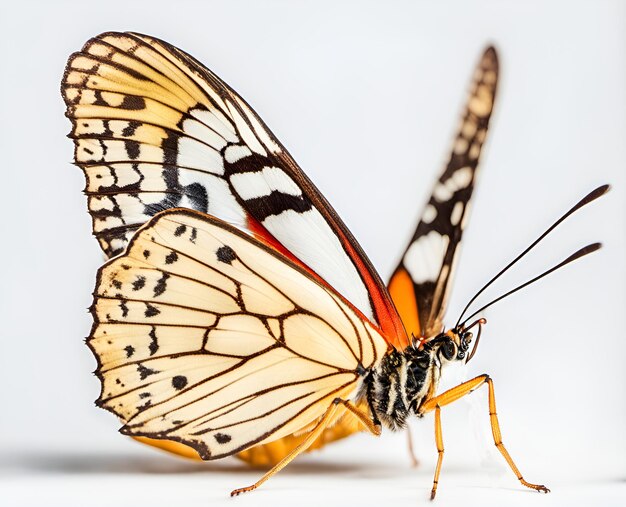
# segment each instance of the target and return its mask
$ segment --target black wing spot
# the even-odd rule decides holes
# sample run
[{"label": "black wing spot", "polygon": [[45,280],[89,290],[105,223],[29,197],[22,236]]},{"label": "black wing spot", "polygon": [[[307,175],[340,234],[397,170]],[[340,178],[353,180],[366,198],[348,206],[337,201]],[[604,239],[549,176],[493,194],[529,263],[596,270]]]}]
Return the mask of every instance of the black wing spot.
[{"label": "black wing spot", "polygon": [[140,145],[138,142],[130,140],[125,140],[124,143],[126,152],[127,152],[128,157],[132,160],[134,160],[138,158],[140,154]]},{"label": "black wing spot", "polygon": [[122,287],[122,282],[118,280],[112,280],[112,285],[117,289],[121,289]]},{"label": "black wing spot", "polygon": [[301,195],[295,196],[277,191],[272,191],[270,194],[265,196],[246,200],[246,208],[252,216],[261,222],[265,221],[268,217],[278,215],[288,210],[292,210],[300,214],[304,213],[312,209],[312,202],[305,196]]},{"label": "black wing spot", "polygon": [[123,301],[120,301],[119,307],[122,312],[122,317],[125,318],[127,317],[129,310],[125,300],[121,300]]},{"label": "black wing spot", "polygon": [[150,397],[151,395],[151,393],[149,392],[143,392],[138,394],[140,399],[144,399]]},{"label": "black wing spot", "polygon": [[132,287],[133,291],[137,291],[141,289],[145,286],[146,278],[147,277],[139,275],[136,279],[132,284]]},{"label": "black wing spot", "polygon": [[109,106],[109,104],[104,100],[102,96],[102,92],[98,90],[97,90],[95,91],[94,92],[94,96],[96,100],[93,103],[93,105],[104,106]]},{"label": "black wing spot", "polygon": [[185,187],[185,195],[188,197],[192,204],[192,208],[206,213],[208,210],[208,194],[206,188],[202,185],[198,183],[194,183]]},{"label": "black wing spot", "polygon": [[151,253],[150,251],[146,249],[146,250],[143,251],[143,255],[145,259],[148,259]]},{"label": "black wing spot", "polygon": [[[169,131],[167,137],[164,138],[161,143],[161,147],[163,151],[163,162],[166,166],[166,170],[171,168],[175,170],[174,166],[175,166],[177,162],[178,148],[178,141],[181,135],[173,131]],[[167,188],[174,188],[168,180]]]},{"label": "black wing spot", "polygon": [[177,261],[178,260],[178,256],[176,252],[175,251],[171,251],[165,258],[165,263],[169,265]]},{"label": "black wing spot", "polygon": [[223,433],[215,433],[214,436],[215,440],[220,444],[225,444],[231,441],[232,437],[230,435]]},{"label": "black wing spot", "polygon": [[160,310],[153,306],[148,303],[146,303],[146,307],[145,314],[144,312],[145,317],[152,317],[157,315],[160,314]]},{"label": "black wing spot", "polygon": [[167,281],[170,276],[167,272],[163,272],[162,276],[157,282],[157,283],[154,288],[154,297],[157,297],[164,293],[166,289],[166,283]]},{"label": "black wing spot", "polygon": [[224,245],[217,250],[216,254],[219,261],[230,265],[236,259],[236,255],[234,251],[230,246]]},{"label": "black wing spot", "polygon": [[145,380],[148,376],[160,373],[159,371],[143,366],[145,365],[138,364],[137,369],[138,372],[140,376],[140,380]]},{"label": "black wing spot", "polygon": [[152,404],[152,400],[148,400],[142,405],[140,405],[136,407],[139,412],[143,411],[150,407]]},{"label": "black wing spot", "polygon": [[127,125],[122,131],[122,136],[125,137],[130,137],[134,135],[137,129],[137,128],[141,126],[141,123],[137,121],[132,120],[130,121],[129,121]]},{"label": "black wing spot", "polygon": [[181,390],[186,386],[188,382],[187,377],[179,375],[172,377],[172,385],[175,389],[180,391]]},{"label": "black wing spot", "polygon": [[131,345],[129,345],[124,348],[124,349],[126,353],[126,357],[128,358],[132,357],[135,351],[135,348]]},{"label": "black wing spot", "polygon": [[174,234],[175,235],[173,236],[178,237],[185,233],[187,227],[185,226],[187,225],[180,225],[175,229]]},{"label": "black wing spot", "polygon": [[155,354],[158,351],[159,347],[156,334],[156,328],[153,326],[149,334],[151,341],[149,345],[149,349],[150,353],[151,356]]},{"label": "black wing spot", "polygon": [[131,95],[124,96],[124,98],[120,106],[118,106],[122,109],[129,110],[141,110],[146,108],[145,98]]}]

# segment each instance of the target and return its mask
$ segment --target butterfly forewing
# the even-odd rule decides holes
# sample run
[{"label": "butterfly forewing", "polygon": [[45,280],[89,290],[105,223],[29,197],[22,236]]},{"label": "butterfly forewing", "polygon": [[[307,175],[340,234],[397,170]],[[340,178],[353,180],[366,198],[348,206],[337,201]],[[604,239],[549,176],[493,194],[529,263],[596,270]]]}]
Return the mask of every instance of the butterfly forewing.
[{"label": "butterfly forewing", "polygon": [[259,241],[214,218],[188,210],[175,210],[161,213],[142,228],[131,241],[127,251],[100,268],[93,307],[95,326],[88,342],[98,360],[102,391],[98,403],[124,420],[124,434],[179,441],[191,446],[205,459],[214,459],[240,451],[257,443],[268,442],[302,429],[321,416],[335,397],[350,397],[354,392],[361,372],[377,363],[388,347],[383,337],[335,292],[314,279],[309,273]]},{"label": "butterfly forewing", "polygon": [[158,212],[174,207],[185,207],[214,215],[263,240],[296,259],[341,294],[365,316],[380,326],[389,341],[399,347],[407,346],[408,340],[386,289],[361,248],[324,198],[249,106],[228,86],[191,56],[164,42],[144,35],[125,33],[106,33],[89,41],[80,52],[70,58],[61,86],[73,126],[70,136],[75,140],[75,159],[86,175],[89,204],[94,233],[109,257],[122,252],[135,230]]},{"label": "butterfly forewing", "polygon": [[498,72],[498,60],[494,48],[490,47],[485,51],[475,72],[467,104],[463,113],[461,123],[453,144],[453,149],[448,163],[435,184],[432,193],[412,238],[389,282],[389,290],[400,314],[408,334],[417,337],[428,338],[440,333],[458,250],[468,215],[468,210],[473,191],[480,154],[487,132],[495,97]]}]

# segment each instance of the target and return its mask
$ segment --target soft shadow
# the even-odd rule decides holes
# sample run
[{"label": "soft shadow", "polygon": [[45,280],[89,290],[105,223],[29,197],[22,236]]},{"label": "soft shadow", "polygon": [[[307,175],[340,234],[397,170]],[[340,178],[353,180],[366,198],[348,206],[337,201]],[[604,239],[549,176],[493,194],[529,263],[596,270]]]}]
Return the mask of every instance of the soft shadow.
[{"label": "soft shadow", "polygon": [[[129,474],[189,474],[210,473],[245,474],[255,470],[246,464],[233,458],[212,462],[193,462],[165,455],[141,456],[134,454],[60,453],[22,453],[3,457],[0,469],[4,474],[40,473],[45,474],[72,474],[79,475],[102,474],[120,475]],[[310,459],[295,460],[281,473],[294,474],[331,473],[372,473],[375,469],[380,470],[375,463],[350,462],[334,463],[326,461],[317,461]]]}]

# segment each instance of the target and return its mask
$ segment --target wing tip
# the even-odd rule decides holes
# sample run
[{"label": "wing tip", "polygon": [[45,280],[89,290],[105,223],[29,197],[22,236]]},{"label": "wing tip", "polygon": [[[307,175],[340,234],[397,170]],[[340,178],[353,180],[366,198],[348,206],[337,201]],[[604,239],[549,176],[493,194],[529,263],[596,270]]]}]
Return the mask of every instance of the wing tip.
[{"label": "wing tip", "polygon": [[482,59],[482,66],[495,71],[499,70],[499,52],[496,45],[493,43],[488,43],[483,52]]}]

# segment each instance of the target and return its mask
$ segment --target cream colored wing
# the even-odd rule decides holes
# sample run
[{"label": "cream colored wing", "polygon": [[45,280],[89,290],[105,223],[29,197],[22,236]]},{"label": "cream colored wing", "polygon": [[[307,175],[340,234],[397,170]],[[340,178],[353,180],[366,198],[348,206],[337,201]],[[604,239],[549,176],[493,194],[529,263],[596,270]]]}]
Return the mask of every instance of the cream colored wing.
[{"label": "cream colored wing", "polygon": [[119,416],[124,421],[123,434],[178,441],[195,448],[203,459],[215,459],[232,454],[258,443],[269,442],[303,428],[321,416],[335,397],[352,397],[361,374],[378,362],[388,347],[383,337],[333,290],[314,280],[312,276],[276,251],[216,218],[189,210],[175,209],[158,214],[133,237],[126,253],[108,262],[99,270],[92,313],[96,322],[88,342],[98,360],[102,391],[98,404]]}]

